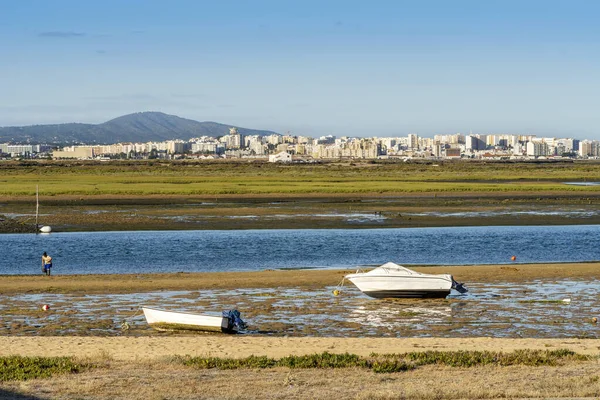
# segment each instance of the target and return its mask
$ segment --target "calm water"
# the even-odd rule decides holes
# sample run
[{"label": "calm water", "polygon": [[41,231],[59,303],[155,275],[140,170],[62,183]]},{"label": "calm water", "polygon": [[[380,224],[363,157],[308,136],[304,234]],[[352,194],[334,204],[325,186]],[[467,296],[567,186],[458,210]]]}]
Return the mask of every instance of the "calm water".
[{"label": "calm water", "polygon": [[600,261],[600,225],[578,225],[573,226],[517,226],[422,228],[398,229],[276,230],[210,231],[89,232],[67,233],[54,233],[45,235],[11,234],[0,235],[0,274],[36,274],[40,272],[41,255],[45,250],[54,257],[54,274],[140,273],[157,272],[242,271],[288,268],[349,268],[359,265],[380,264],[391,260],[403,264],[430,264],[449,265],[510,263],[510,257],[515,254],[518,263]]}]

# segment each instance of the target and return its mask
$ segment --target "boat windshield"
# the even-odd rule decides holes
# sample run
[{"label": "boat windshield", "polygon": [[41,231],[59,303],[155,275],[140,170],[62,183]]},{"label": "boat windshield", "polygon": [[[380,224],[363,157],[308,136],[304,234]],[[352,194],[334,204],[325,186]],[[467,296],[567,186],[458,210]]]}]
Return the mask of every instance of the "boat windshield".
[{"label": "boat windshield", "polygon": [[399,265],[392,262],[388,262],[368,272],[367,274],[383,274],[381,273],[390,274],[413,275],[422,275],[422,274],[404,267]]}]

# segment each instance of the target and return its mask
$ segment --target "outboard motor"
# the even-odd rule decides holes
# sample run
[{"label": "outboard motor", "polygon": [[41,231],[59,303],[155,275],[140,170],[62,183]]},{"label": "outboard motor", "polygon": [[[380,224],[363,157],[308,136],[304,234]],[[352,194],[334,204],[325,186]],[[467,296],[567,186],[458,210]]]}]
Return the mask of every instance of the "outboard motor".
[{"label": "outboard motor", "polygon": [[452,287],[450,288],[454,289],[460,293],[463,294],[468,292],[468,290],[464,285],[464,283],[460,283],[458,282],[452,277]]},{"label": "outboard motor", "polygon": [[240,311],[234,309],[234,310],[223,311],[222,316],[228,319],[228,330],[233,331],[236,326],[238,331],[243,330],[247,328],[247,324],[241,319]]}]

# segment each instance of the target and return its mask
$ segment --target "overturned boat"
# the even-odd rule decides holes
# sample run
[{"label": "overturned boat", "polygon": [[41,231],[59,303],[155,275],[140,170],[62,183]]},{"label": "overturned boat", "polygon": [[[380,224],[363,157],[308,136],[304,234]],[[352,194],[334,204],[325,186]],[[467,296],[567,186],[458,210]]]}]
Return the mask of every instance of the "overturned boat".
[{"label": "overturned boat", "polygon": [[467,289],[461,284],[455,281],[451,274],[425,274],[414,271],[399,265],[392,262],[388,262],[370,271],[366,272],[359,270],[355,273],[346,275],[345,278],[352,282],[362,292],[370,297],[379,298],[443,298],[449,295],[452,288],[461,293],[467,292]]},{"label": "overturned boat", "polygon": [[147,323],[152,327],[158,330],[188,330],[218,332],[229,333],[235,333],[241,330],[246,329],[246,325],[241,318],[239,311],[233,310],[223,311],[221,316],[170,311],[157,309],[146,307],[142,307]]}]

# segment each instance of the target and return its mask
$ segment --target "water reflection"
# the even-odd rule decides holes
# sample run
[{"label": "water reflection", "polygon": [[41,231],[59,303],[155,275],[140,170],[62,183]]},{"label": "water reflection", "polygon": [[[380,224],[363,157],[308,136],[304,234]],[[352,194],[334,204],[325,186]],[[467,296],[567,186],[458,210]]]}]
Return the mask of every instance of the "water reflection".
[{"label": "water reflection", "polygon": [[561,208],[552,208],[542,209],[538,208],[533,209],[517,210],[513,208],[509,208],[502,210],[470,211],[445,211],[417,212],[414,213],[406,212],[402,215],[409,216],[455,218],[475,218],[513,216],[545,216],[554,217],[577,218],[588,218],[600,215],[600,210],[578,209],[569,210]]},{"label": "water reflection", "polygon": [[[332,295],[333,287],[310,291],[299,288],[184,291],[105,295],[37,294],[6,295],[0,301],[0,335],[165,335],[148,328],[140,309],[141,305],[187,312],[220,312],[226,309],[237,308],[250,327],[247,334],[270,335],[350,337],[528,337],[549,338],[572,337],[598,337],[598,326],[591,323],[591,318],[600,314],[597,281],[560,280],[556,281],[537,281],[524,284],[495,284],[469,283],[470,292],[466,295],[453,294],[446,299],[436,300],[388,299],[378,300],[367,297],[353,287],[343,287],[339,296]],[[123,332],[120,324],[126,320],[131,330]],[[41,310],[41,304],[50,304],[50,310],[45,312]]]}]

